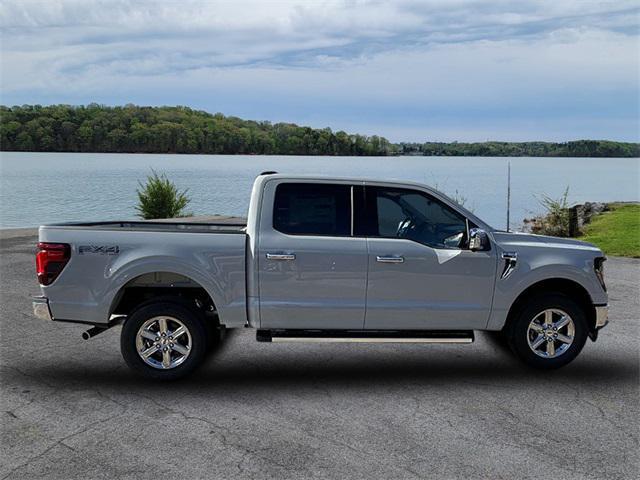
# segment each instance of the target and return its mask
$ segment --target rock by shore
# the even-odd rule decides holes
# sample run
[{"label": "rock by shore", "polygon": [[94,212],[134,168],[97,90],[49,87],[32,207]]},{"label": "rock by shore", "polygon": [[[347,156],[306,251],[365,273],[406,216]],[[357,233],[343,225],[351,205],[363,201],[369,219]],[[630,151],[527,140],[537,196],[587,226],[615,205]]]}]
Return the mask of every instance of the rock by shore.
[{"label": "rock by shore", "polygon": [[[611,210],[611,205],[632,204],[636,204],[640,202],[586,202],[582,204],[577,204],[568,208],[566,212],[567,218],[567,224],[565,229],[565,234],[560,236],[576,237],[582,233],[584,226],[590,223],[592,218],[604,212]],[[551,214],[544,214],[529,218],[523,220],[522,232],[530,233],[550,234],[547,231]]]}]

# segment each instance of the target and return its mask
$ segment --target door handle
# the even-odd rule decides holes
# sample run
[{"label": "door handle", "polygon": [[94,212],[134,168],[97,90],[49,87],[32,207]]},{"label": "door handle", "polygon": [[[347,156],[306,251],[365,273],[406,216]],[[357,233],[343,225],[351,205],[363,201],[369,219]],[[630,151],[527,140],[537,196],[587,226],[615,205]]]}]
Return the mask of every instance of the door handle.
[{"label": "door handle", "polygon": [[286,254],[267,253],[266,258],[270,260],[283,261],[290,261],[295,260],[296,257],[295,254]]},{"label": "door handle", "polygon": [[377,256],[375,261],[382,263],[403,263],[404,261],[404,257],[400,256]]}]

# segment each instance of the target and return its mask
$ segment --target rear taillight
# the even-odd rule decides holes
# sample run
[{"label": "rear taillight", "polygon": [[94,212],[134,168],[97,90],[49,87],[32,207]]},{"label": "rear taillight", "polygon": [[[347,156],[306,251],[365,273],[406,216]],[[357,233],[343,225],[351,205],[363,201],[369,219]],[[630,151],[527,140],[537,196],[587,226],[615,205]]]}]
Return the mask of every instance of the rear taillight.
[{"label": "rear taillight", "polygon": [[36,270],[39,283],[43,285],[50,285],[57,277],[66,265],[70,258],[70,244],[40,242],[37,246],[36,261]]}]

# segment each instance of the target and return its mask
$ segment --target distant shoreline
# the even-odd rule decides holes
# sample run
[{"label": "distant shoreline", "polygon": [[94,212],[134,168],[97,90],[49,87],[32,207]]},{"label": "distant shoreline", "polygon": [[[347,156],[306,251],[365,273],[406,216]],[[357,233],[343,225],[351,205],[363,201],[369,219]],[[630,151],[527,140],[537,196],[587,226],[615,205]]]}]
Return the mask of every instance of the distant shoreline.
[{"label": "distant shoreline", "polygon": [[385,155],[341,155],[319,154],[257,154],[235,153],[211,153],[157,152],[115,152],[93,151],[36,151],[4,150],[0,148],[0,154],[5,153],[44,153],[67,154],[90,154],[113,155],[160,155],[183,156],[196,156],[200,155],[213,156],[241,156],[264,157],[354,157],[370,157],[374,158],[387,157],[413,157],[436,158],[440,157],[451,158],[586,158],[619,158],[640,159],[640,155],[636,156],[577,156],[563,155],[559,156],[545,155],[508,155],[504,154],[484,155],[430,155],[401,153]]},{"label": "distant shoreline", "polygon": [[330,156],[399,156],[509,157],[640,158],[640,143],[599,140],[578,140],[563,142],[530,141],[526,142],[487,141],[483,142],[392,142],[381,136],[334,131],[330,128],[312,128],[291,123],[247,120],[218,113],[213,114],[185,107],[154,107],[130,105],[112,107],[98,104],[90,104],[85,106],[49,105],[0,106],[0,148],[4,151],[26,152],[192,154]]}]

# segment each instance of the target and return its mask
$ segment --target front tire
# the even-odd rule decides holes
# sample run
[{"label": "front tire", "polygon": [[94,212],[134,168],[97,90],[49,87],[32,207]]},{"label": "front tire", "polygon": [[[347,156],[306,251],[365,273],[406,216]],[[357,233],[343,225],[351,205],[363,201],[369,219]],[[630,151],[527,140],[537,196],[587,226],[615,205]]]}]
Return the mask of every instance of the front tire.
[{"label": "front tire", "polygon": [[200,313],[181,304],[162,301],[145,304],[133,312],[124,324],[121,335],[121,352],[125,361],[130,368],[142,376],[156,380],[174,380],[189,375],[200,365],[206,353],[208,336]]},{"label": "front tire", "polygon": [[509,346],[516,355],[529,366],[541,369],[554,369],[562,367],[575,359],[582,349],[586,341],[588,332],[585,312],[576,302],[566,295],[554,293],[544,293],[531,298],[515,315],[512,322],[505,332]]}]

